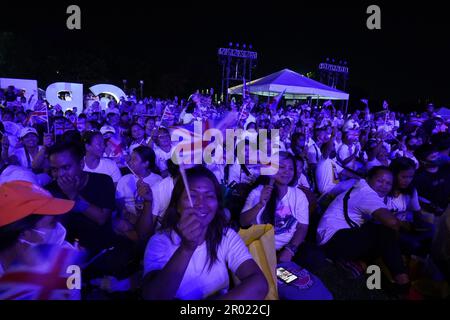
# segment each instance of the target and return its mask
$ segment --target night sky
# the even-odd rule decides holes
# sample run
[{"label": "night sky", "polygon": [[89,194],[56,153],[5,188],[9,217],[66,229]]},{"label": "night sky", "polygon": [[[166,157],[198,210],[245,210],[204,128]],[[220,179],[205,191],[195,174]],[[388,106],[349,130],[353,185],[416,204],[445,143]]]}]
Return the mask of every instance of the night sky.
[{"label": "night sky", "polygon": [[[11,32],[6,57],[0,61],[0,76],[38,79],[41,88],[54,81],[79,81],[88,85],[103,82],[121,85],[124,78],[136,86],[140,79],[145,80],[145,93],[159,96],[188,95],[192,90],[213,87],[219,92],[221,71],[216,50],[233,42],[252,44],[259,57],[253,79],[286,68],[305,74],[317,70],[317,65],[327,57],[348,61],[350,80],[348,91],[355,105],[364,96],[375,103],[387,98],[392,106],[406,110],[431,100],[436,104],[450,106],[450,20],[442,3],[424,2],[403,2],[392,4],[376,2],[362,2],[349,4],[297,1],[291,3],[282,1],[260,2],[196,2],[192,5],[167,1],[147,7],[142,2],[128,1],[117,3],[100,2],[94,6],[88,2],[74,2],[36,6],[27,10],[19,3],[7,5],[0,22],[2,30]],[[82,14],[82,31],[66,30],[67,4],[79,4]],[[378,4],[381,9],[381,30],[368,30],[366,26],[367,15],[366,8],[371,4]]]}]

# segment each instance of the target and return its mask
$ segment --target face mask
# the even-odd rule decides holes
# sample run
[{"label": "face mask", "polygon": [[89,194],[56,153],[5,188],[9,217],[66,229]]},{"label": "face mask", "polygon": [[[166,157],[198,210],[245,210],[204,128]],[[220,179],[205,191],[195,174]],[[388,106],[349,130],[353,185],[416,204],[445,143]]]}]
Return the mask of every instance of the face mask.
[{"label": "face mask", "polygon": [[45,243],[48,244],[62,245],[65,239],[66,235],[66,230],[64,226],[61,223],[57,222],[54,228],[52,228],[40,229],[45,232],[46,232]]},{"label": "face mask", "polygon": [[64,242],[66,235],[66,230],[63,225],[58,222],[55,226],[54,228],[47,228],[31,229],[35,232],[39,234],[42,240],[40,242],[34,243],[36,242],[31,242],[24,239],[19,239],[20,242],[23,243],[27,244],[31,246],[35,246],[41,244],[45,244],[62,245]]}]

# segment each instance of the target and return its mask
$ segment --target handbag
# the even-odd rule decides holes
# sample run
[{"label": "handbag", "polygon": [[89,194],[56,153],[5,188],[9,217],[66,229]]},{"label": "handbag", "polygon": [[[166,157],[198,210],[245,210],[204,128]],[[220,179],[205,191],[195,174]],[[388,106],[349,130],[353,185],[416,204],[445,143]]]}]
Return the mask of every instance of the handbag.
[{"label": "handbag", "polygon": [[265,300],[278,300],[277,282],[276,273],[276,267],[277,263],[275,246],[274,231],[273,226],[269,224],[263,225],[254,225],[247,229],[240,229],[239,234],[247,246],[250,253],[255,261],[262,271],[269,285],[269,290]]}]

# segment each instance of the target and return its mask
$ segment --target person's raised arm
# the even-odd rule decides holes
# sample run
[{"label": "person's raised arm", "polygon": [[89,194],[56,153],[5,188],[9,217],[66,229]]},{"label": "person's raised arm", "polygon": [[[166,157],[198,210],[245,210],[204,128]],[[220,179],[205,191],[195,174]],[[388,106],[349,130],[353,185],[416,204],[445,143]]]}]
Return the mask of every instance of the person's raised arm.
[{"label": "person's raised arm", "polygon": [[145,241],[149,239],[154,232],[155,225],[156,221],[156,217],[152,213],[153,198],[152,191],[149,185],[145,183],[142,179],[138,179],[137,186],[138,195],[144,199],[144,209],[142,214],[139,218],[136,224],[136,230],[140,240]]},{"label": "person's raised arm", "polygon": [[346,158],[342,159],[341,157],[341,153],[339,152],[337,153],[337,157],[340,163],[344,166],[345,166],[356,158],[357,154],[359,151],[359,150],[356,146],[355,149],[353,153],[351,154]]},{"label": "person's raised arm", "polygon": [[34,170],[43,169],[44,164],[47,157],[47,149],[52,146],[53,142],[51,134],[44,133],[43,146],[38,152],[37,154],[34,158],[32,162],[32,169]]},{"label": "person's raised arm", "polygon": [[207,226],[203,226],[196,216],[193,212],[194,208],[188,208],[181,216],[178,228],[182,240],[180,245],[166,264],[161,270],[152,272],[145,276],[143,287],[143,295],[144,299],[153,300],[170,300],[174,299],[178,290],[190,261],[198,245],[200,245],[206,235]]},{"label": "person's raised arm", "polygon": [[251,226],[251,225],[256,223],[256,218],[259,212],[266,204],[270,198],[273,188],[273,186],[267,185],[265,186],[264,186],[261,192],[259,202],[251,208],[250,209],[243,212],[240,216],[240,222],[241,226],[246,227]]}]

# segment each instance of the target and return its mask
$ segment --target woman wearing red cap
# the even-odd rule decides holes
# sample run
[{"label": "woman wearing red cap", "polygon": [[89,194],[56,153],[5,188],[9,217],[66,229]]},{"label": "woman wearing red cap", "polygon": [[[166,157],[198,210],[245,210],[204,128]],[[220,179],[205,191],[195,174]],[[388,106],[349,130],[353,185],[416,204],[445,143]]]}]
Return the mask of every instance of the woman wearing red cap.
[{"label": "woman wearing red cap", "polygon": [[0,194],[2,194],[0,201],[0,249],[0,280],[7,273],[13,270],[16,265],[20,264],[35,267],[49,261],[38,261],[30,258],[32,253],[29,249],[34,249],[37,245],[45,244],[59,247],[64,245],[71,247],[65,241],[66,230],[60,223],[56,222],[55,215],[66,213],[74,207],[75,203],[74,201],[53,198],[50,193],[36,185],[25,181],[10,181],[0,185]]}]

